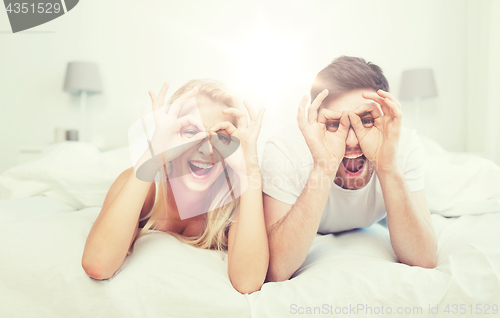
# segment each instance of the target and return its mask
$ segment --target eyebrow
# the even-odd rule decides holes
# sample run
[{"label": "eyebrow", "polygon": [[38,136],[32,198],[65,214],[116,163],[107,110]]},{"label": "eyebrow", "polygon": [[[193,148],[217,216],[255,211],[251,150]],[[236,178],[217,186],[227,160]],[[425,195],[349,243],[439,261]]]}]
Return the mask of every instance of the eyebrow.
[{"label": "eyebrow", "polygon": [[371,112],[372,111],[366,111],[360,114],[357,115],[360,117],[364,117],[368,115],[372,115]]},{"label": "eyebrow", "polygon": [[324,116],[324,118],[328,121],[340,121],[340,117],[338,118],[333,118]]},{"label": "eyebrow", "polygon": [[[370,115],[371,117],[371,111],[366,111],[357,115],[362,118]],[[326,117],[328,116],[323,115],[326,120],[335,121],[340,121],[340,117],[335,118],[331,117]]]}]

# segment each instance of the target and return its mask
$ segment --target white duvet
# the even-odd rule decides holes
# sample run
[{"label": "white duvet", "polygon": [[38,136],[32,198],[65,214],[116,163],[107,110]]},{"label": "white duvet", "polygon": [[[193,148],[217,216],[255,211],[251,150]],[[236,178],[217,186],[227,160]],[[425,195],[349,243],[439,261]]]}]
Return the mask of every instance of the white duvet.
[{"label": "white duvet", "polygon": [[279,283],[266,283],[259,292],[243,296],[233,289],[227,274],[227,264],[217,252],[196,249],[181,243],[166,233],[153,233],[138,240],[134,253],[128,257],[119,272],[108,281],[97,281],[88,277],[81,267],[81,258],[87,235],[99,212],[107,190],[118,174],[130,165],[126,147],[102,154],[89,144],[63,143],[46,150],[41,159],[9,170],[0,176],[0,192],[4,199],[0,203],[0,317],[324,317],[339,316],[364,317],[500,317],[500,205],[500,168],[487,160],[474,156],[448,153],[430,140],[422,140],[426,151],[426,194],[433,213],[432,219],[438,240],[438,266],[434,269],[411,267],[397,262],[390,244],[387,228],[377,223],[369,228],[351,231],[342,234],[317,236],[305,262],[290,280]]}]

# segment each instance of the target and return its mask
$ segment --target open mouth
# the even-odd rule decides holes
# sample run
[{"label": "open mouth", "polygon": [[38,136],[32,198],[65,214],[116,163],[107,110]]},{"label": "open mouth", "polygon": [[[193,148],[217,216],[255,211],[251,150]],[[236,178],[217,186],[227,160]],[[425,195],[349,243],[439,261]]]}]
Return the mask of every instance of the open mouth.
[{"label": "open mouth", "polygon": [[362,154],[358,155],[347,156],[342,159],[342,165],[345,171],[348,176],[359,176],[362,172],[364,169],[366,161],[366,157]]},{"label": "open mouth", "polygon": [[214,165],[213,164],[209,164],[192,161],[189,161],[188,163],[191,171],[194,176],[202,177],[207,175],[212,169]]}]

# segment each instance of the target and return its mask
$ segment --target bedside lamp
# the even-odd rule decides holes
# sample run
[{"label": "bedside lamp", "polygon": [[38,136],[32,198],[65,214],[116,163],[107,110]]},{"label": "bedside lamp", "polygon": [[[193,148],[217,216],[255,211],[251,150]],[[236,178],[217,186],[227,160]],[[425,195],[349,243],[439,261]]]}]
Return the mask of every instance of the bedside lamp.
[{"label": "bedside lamp", "polygon": [[415,69],[403,71],[402,76],[399,95],[400,99],[408,99],[417,101],[416,108],[416,121],[418,126],[420,114],[420,104],[422,99],[429,97],[434,97],[438,96],[434,78],[433,70],[428,68],[423,69]]},{"label": "bedside lamp", "polygon": [[80,104],[81,136],[80,140],[85,142],[88,141],[87,130],[86,103],[88,94],[102,93],[102,85],[97,64],[86,62],[69,62],[67,65],[66,74],[64,84],[64,91],[81,96],[80,97]]}]

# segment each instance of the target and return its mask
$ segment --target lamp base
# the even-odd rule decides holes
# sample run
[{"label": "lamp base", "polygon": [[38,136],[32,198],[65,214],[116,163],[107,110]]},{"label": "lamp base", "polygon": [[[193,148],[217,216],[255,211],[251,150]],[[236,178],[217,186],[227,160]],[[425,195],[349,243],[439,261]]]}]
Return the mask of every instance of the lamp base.
[{"label": "lamp base", "polygon": [[66,133],[66,140],[69,141],[78,141],[79,139],[79,134],[78,130],[67,130]]},{"label": "lamp base", "polygon": [[[84,142],[88,142],[87,129],[87,118],[86,109],[87,95],[87,91],[81,91],[80,94],[80,137],[80,141]],[[77,136],[77,141],[78,139],[78,134]]]}]

